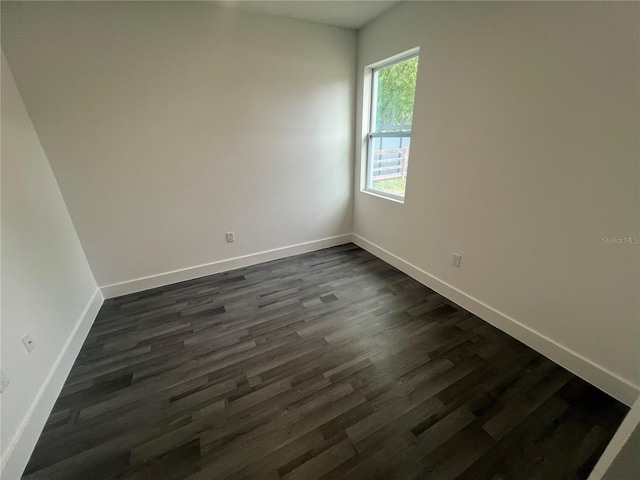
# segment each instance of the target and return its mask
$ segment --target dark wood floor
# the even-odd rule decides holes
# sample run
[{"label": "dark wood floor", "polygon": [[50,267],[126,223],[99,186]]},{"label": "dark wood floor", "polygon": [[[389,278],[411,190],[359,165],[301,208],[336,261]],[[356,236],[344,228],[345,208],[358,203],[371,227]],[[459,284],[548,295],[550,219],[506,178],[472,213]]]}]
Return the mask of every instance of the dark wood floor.
[{"label": "dark wood floor", "polygon": [[28,479],[297,479],[467,479],[585,479],[628,409],[562,368],[354,245],[346,245],[105,301],[66,383],[23,476]]}]

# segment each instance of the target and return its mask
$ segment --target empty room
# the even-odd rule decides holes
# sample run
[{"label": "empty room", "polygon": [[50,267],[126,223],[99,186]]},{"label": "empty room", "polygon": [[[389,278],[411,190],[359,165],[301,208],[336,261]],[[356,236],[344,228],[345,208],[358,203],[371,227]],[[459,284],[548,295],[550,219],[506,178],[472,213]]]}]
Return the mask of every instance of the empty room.
[{"label": "empty room", "polygon": [[4,480],[233,479],[633,480],[640,474],[640,2],[277,1],[1,1],[0,479]]}]

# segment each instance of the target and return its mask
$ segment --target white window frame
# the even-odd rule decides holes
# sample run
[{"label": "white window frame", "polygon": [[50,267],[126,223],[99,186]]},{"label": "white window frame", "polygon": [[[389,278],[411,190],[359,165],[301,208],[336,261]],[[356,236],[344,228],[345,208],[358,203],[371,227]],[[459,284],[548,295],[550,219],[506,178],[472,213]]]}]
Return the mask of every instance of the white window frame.
[{"label": "white window frame", "polygon": [[364,74],[363,102],[364,106],[363,113],[364,144],[362,150],[363,156],[362,160],[363,170],[361,191],[395,201],[400,203],[404,203],[404,196],[397,195],[370,187],[372,171],[370,167],[373,150],[373,139],[384,137],[406,137],[411,138],[411,130],[400,130],[394,131],[374,132],[376,121],[376,117],[377,77],[375,73],[380,70],[419,56],[419,48],[416,47],[366,67]]}]

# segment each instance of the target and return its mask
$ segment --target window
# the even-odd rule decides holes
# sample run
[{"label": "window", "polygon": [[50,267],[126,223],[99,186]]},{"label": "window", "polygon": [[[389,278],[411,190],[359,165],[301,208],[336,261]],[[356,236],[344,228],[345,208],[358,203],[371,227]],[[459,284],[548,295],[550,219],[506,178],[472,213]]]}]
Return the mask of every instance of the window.
[{"label": "window", "polygon": [[369,68],[371,80],[370,91],[370,114],[367,141],[367,153],[365,190],[398,200],[404,199],[408,166],[418,62],[418,52],[415,50],[409,53]]}]

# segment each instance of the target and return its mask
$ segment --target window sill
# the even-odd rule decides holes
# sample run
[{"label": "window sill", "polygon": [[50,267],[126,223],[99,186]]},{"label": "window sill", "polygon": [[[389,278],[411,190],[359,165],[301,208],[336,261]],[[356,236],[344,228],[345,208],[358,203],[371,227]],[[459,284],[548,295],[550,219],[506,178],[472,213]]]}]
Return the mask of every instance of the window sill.
[{"label": "window sill", "polygon": [[400,204],[404,204],[404,197],[399,197],[388,195],[382,192],[371,190],[362,189],[361,192],[366,194],[386,200],[394,202]]}]

